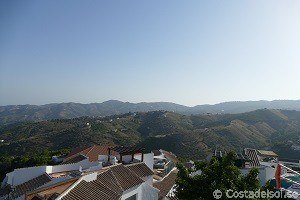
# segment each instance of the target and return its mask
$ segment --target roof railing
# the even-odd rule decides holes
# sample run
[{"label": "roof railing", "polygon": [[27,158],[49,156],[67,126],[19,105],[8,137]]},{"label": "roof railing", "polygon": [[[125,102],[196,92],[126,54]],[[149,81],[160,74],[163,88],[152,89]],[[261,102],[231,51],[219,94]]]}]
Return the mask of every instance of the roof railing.
[{"label": "roof railing", "polygon": [[[295,181],[283,176],[284,175],[279,176],[283,179],[288,181],[292,183],[300,186],[300,182]],[[284,168],[294,173],[295,174],[297,174],[300,178],[300,173],[290,168],[285,166],[282,164],[277,164]]]}]

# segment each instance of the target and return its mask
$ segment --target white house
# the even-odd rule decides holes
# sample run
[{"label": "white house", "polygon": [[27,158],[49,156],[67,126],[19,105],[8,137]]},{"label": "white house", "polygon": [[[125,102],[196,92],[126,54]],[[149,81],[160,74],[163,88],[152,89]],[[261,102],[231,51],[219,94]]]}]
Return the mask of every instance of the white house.
[{"label": "white house", "polygon": [[153,153],[144,154],[143,149],[139,149],[120,147],[109,148],[94,145],[88,148],[78,149],[70,153],[62,164],[53,166],[41,166],[17,169],[7,174],[2,184],[0,194],[0,200],[9,198],[12,199],[62,199],[66,200],[71,199],[147,199],[158,199],[159,190],[153,187]]}]

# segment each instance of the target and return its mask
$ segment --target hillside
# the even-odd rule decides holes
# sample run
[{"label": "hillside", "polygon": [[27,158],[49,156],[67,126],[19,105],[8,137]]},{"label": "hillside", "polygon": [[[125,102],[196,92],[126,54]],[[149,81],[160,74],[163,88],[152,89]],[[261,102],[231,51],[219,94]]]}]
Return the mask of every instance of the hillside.
[{"label": "hillside", "polygon": [[165,102],[143,103],[133,103],[111,100],[101,103],[82,104],[78,103],[66,103],[48,104],[39,106],[35,105],[18,105],[0,106],[0,125],[27,121],[39,121],[53,119],[67,119],[85,116],[106,116],[122,114],[133,112],[145,112],[162,110],[184,114],[224,113],[240,113],[252,111],[259,109],[277,109],[296,110],[300,111],[300,100],[295,101],[289,100],[267,101],[258,101],[236,102],[228,102],[212,105],[200,105],[192,107],[189,107],[173,103]]},{"label": "hillside", "polygon": [[[245,147],[249,147],[267,149],[273,149],[278,152],[280,156],[292,159],[300,159],[300,152],[291,149],[300,145],[300,111],[276,110],[270,110],[264,109],[240,114],[229,114],[183,115],[172,112],[158,111],[139,113],[129,113],[121,115],[116,115],[108,117],[85,117],[70,119],[60,119],[36,122],[23,122],[23,123],[1,126],[0,131],[0,140],[4,140],[0,145],[0,150],[1,154],[11,156],[29,154],[39,152],[46,149],[52,150],[97,144],[138,145],[144,146],[149,150],[162,148],[173,152],[183,158],[203,158],[217,147],[223,149],[232,149],[240,152]],[[285,153],[290,150],[290,154]]]}]

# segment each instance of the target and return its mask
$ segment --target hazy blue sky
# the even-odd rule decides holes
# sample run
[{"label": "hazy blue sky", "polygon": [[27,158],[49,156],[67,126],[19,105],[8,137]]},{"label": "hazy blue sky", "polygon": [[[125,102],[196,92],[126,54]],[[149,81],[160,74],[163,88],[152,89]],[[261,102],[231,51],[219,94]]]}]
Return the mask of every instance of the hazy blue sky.
[{"label": "hazy blue sky", "polygon": [[247,100],[300,99],[300,1],[285,0],[255,1],[210,1],[191,0],[185,1],[165,0],[147,1],[133,0],[119,1],[52,0],[44,1],[22,1],[1,0],[0,5],[0,104],[41,104],[53,102],[100,102],[111,99],[134,102],[147,101],[170,101],[187,105],[191,105],[236,100]]}]

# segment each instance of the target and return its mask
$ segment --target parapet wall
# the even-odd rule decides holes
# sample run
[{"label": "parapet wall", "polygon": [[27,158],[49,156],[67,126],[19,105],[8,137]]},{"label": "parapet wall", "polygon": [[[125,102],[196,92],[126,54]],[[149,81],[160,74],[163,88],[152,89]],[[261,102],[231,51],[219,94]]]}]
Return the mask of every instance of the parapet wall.
[{"label": "parapet wall", "polygon": [[49,174],[67,171],[82,170],[80,169],[84,170],[101,165],[102,167],[102,164],[98,162],[91,162],[87,159],[84,160],[77,163],[66,164],[50,166],[42,166],[23,168],[15,169],[14,171],[7,174],[7,184],[14,186],[21,184],[39,176],[45,173]]}]

